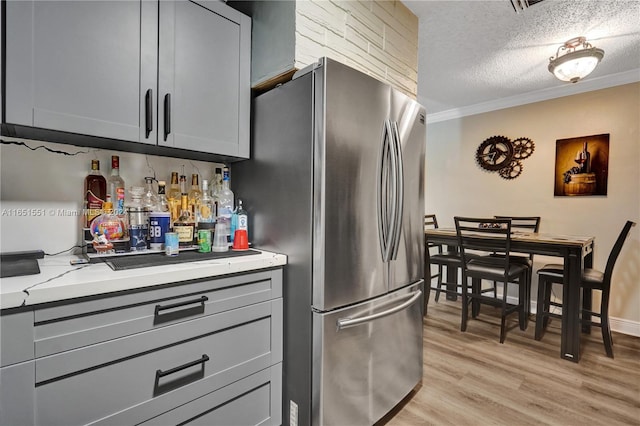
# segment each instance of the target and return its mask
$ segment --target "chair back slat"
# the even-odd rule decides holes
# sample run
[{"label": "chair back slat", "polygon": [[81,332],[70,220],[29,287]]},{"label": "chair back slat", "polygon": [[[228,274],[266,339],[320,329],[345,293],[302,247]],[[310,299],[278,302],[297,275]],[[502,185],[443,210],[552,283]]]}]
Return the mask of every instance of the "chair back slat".
[{"label": "chair back slat", "polygon": [[429,214],[424,216],[424,225],[425,229],[438,229],[438,223],[435,214]]},{"label": "chair back slat", "polygon": [[463,265],[467,265],[469,253],[476,253],[480,252],[486,254],[493,252],[499,252],[504,255],[499,258],[490,259],[493,264],[503,263],[506,278],[508,273],[510,261],[509,257],[511,240],[511,219],[481,218],[459,217],[454,217],[456,229]]},{"label": "chair back slat", "polygon": [[519,230],[528,231],[536,233],[539,232],[539,229],[541,218],[540,216],[493,216],[497,219],[511,219],[511,230]]},{"label": "chair back slat", "polygon": [[607,292],[610,286],[612,274],[615,264],[620,253],[623,245],[630,232],[631,228],[637,224],[631,221],[627,221],[617,239],[612,249],[608,258],[604,273],[603,286],[607,288]]}]

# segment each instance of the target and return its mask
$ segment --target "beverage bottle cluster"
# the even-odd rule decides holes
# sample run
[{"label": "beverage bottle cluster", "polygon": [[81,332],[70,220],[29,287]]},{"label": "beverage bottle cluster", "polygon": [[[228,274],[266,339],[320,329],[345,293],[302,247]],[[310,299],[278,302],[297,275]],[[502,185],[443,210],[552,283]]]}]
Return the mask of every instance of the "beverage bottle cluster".
[{"label": "beverage bottle cluster", "polygon": [[[219,239],[225,243],[215,247],[216,251],[226,251],[236,229],[248,230],[248,219],[241,200],[235,205],[234,194],[230,187],[230,173],[228,167],[216,168],[212,180],[201,180],[197,173],[191,174],[191,185],[187,189],[187,176],[174,171],[171,175],[169,189],[164,181],[158,181],[153,177],[146,177],[144,186],[133,186],[126,190],[124,179],[120,175],[120,158],[114,155],[111,159],[111,171],[107,180],[101,175],[99,161],[92,160],[90,173],[84,178],[85,212],[84,219],[85,239],[93,239],[94,248],[98,239],[103,245],[106,240],[111,252],[118,251],[138,251],[152,249],[160,250],[164,248],[166,233],[176,233],[179,247],[188,248],[200,245],[200,251],[204,251],[199,237],[206,236],[209,231],[209,244],[212,238],[210,233],[220,233]],[[153,188],[157,181],[157,191]]]}]

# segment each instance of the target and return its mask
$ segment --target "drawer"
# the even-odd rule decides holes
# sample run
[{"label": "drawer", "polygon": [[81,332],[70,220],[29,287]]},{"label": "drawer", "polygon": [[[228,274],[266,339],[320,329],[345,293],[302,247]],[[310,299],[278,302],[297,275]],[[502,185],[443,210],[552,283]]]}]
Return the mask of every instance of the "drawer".
[{"label": "drawer", "polygon": [[145,426],[187,425],[198,426],[223,425],[228,426],[272,425],[276,426],[282,424],[282,407],[281,403],[282,387],[282,364],[277,364],[272,367],[255,374],[157,417],[141,424]]},{"label": "drawer", "polygon": [[[36,359],[36,424],[69,426],[99,421],[114,424],[136,424],[226,386],[282,360],[282,298],[182,323],[47,357]],[[108,420],[115,412],[123,418],[112,423]]]},{"label": "drawer", "polygon": [[153,290],[137,291],[41,309],[35,310],[35,357],[41,357],[123,337],[234,309],[243,306],[282,297],[282,270],[272,270],[262,272],[202,281],[180,283],[157,287]]}]

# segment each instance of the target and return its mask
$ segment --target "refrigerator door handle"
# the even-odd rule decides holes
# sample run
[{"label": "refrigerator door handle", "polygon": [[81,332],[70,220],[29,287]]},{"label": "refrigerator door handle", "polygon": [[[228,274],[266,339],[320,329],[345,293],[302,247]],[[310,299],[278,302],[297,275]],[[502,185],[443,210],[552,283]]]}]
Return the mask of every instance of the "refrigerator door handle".
[{"label": "refrigerator door handle", "polygon": [[391,189],[391,194],[387,193],[387,204],[391,213],[391,217],[389,227],[389,243],[389,252],[386,262],[393,260],[395,251],[394,246],[396,239],[396,233],[398,233],[398,227],[399,223],[398,218],[398,165],[398,144],[397,146],[394,130],[394,124],[390,119],[389,121],[391,144],[390,142],[391,164],[391,172],[389,175],[389,185]]},{"label": "refrigerator door handle", "polygon": [[402,151],[402,147],[398,129],[397,122],[391,122],[393,139],[395,148],[396,172],[395,180],[396,180],[395,186],[396,188],[394,201],[392,201],[396,210],[396,217],[395,228],[392,229],[393,235],[391,242],[392,250],[390,258],[392,260],[396,260],[401,233],[404,210],[404,172]]},{"label": "refrigerator door handle", "polygon": [[380,159],[378,166],[377,193],[378,215],[378,229],[380,246],[383,262],[389,262],[391,254],[392,235],[395,224],[393,221],[393,215],[389,215],[390,209],[394,207],[390,201],[389,190],[393,191],[392,197],[395,197],[395,183],[390,181],[395,173],[395,164],[393,160],[393,137],[391,121],[385,119]]},{"label": "refrigerator door handle", "polygon": [[397,313],[406,309],[416,302],[420,298],[422,294],[422,290],[418,290],[415,292],[409,294],[412,296],[410,299],[403,303],[387,310],[371,315],[354,319],[350,318],[342,318],[337,321],[337,326],[338,330],[359,325],[365,323],[384,317]]}]

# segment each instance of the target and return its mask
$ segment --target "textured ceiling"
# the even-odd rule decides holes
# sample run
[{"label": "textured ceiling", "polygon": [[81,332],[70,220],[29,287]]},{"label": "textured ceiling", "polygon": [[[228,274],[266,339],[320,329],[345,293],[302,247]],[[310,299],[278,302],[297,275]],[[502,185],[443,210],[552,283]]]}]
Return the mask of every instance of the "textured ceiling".
[{"label": "textured ceiling", "polygon": [[[419,44],[418,99],[426,108],[429,115],[436,113],[444,114],[493,103],[503,99],[511,99],[515,105],[518,98],[537,99],[531,95],[543,93],[548,98],[561,96],[581,88],[588,89],[591,80],[599,82],[598,88],[619,84],[623,75],[623,82],[640,80],[640,0],[580,0],[568,1],[546,0],[519,13],[515,12],[509,0],[419,1],[403,0],[405,4],[419,17]],[[594,72],[582,81],[574,84],[558,81],[547,69],[549,59],[566,40],[584,35],[591,44],[605,51],[604,58]]]}]

